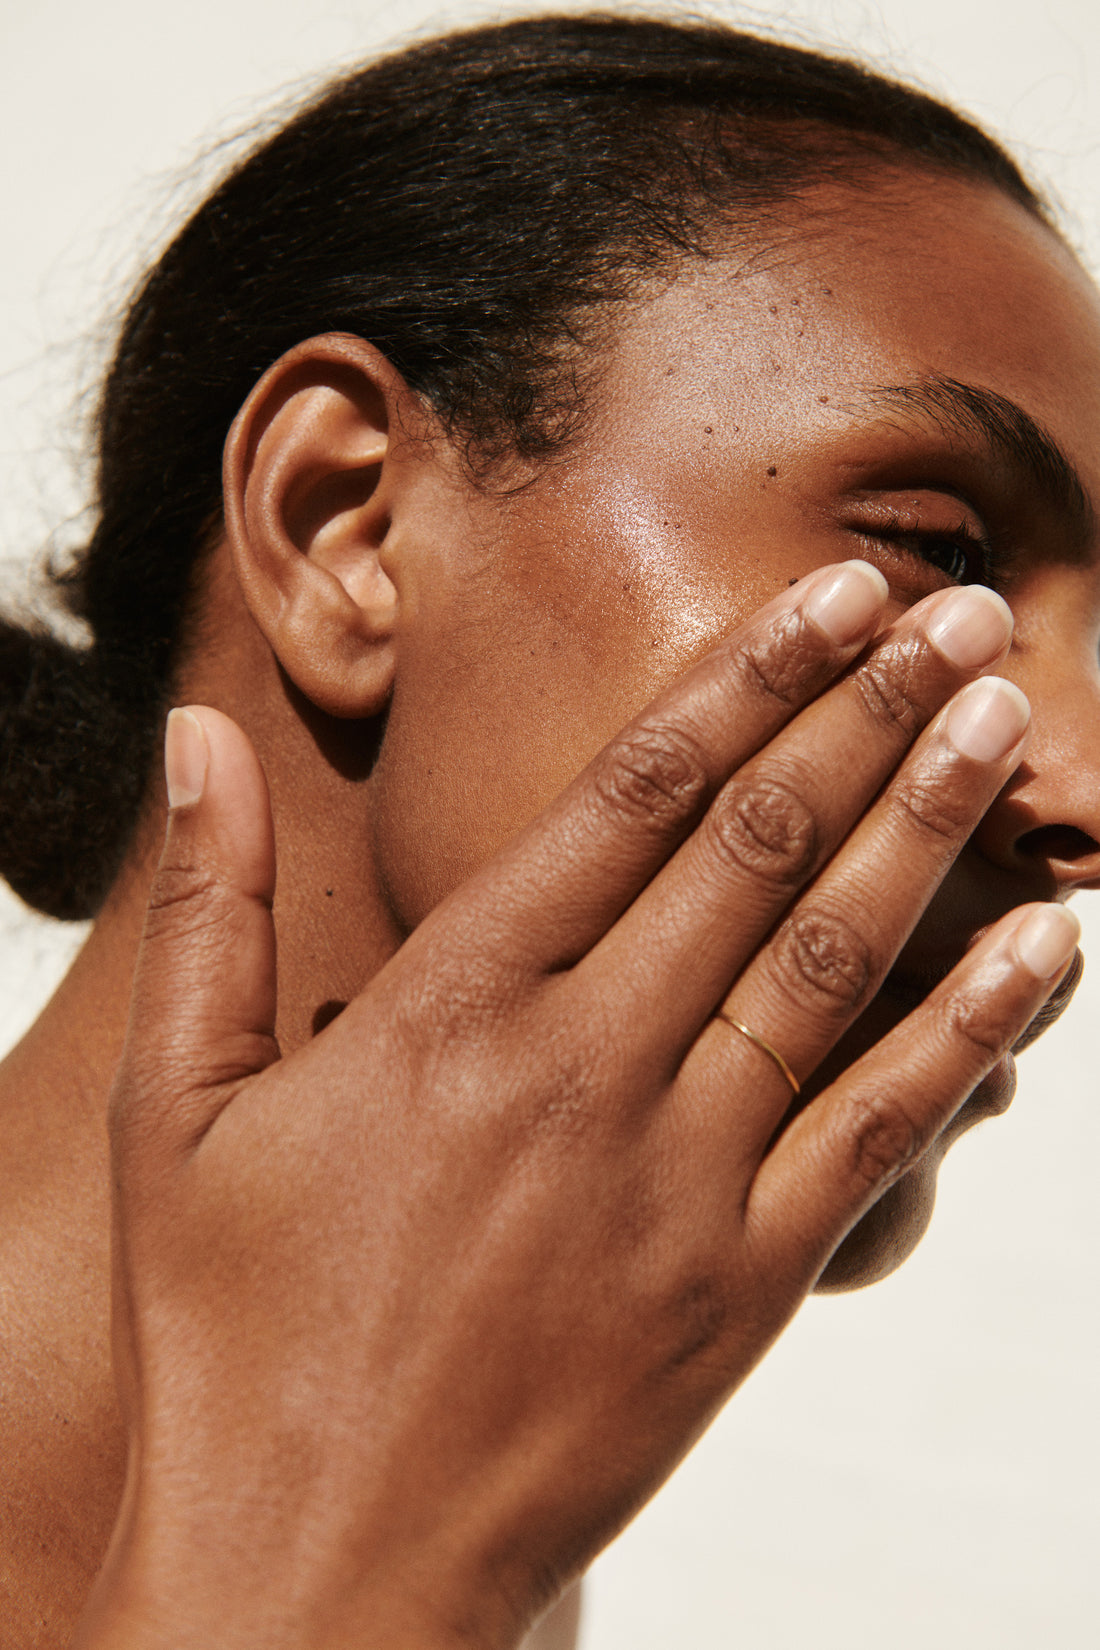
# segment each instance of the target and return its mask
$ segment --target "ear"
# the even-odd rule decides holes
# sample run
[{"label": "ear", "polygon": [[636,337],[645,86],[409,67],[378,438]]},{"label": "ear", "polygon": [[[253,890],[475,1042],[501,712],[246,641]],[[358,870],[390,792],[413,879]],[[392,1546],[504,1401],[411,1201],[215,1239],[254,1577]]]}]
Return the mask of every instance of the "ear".
[{"label": "ear", "polygon": [[329,715],[347,718],[373,716],[384,706],[392,689],[400,584],[386,549],[424,411],[395,369],[366,340],[333,333],[304,341],[274,364],[255,387],[233,425],[224,450],[223,477],[226,534],[245,601],[285,672],[305,696]]}]

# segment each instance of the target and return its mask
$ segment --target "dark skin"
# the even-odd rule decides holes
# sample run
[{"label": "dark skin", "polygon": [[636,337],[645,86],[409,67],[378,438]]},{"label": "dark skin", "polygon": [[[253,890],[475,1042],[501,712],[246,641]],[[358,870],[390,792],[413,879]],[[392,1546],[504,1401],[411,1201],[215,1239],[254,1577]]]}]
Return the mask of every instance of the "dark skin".
[{"label": "dark skin", "polygon": [[[1100,584],[1095,536],[974,434],[869,392],[944,376],[1011,398],[1057,440],[1097,496],[1100,327],[1095,292],[1055,238],[994,191],[924,173],[884,173],[880,192],[824,195],[746,276],[741,254],[694,266],[623,321],[579,447],[519,492],[479,490],[395,371],[360,340],[308,340],[257,386],[226,449],[226,536],[209,565],[204,626],[184,669],[180,698],[223,709],[251,738],[269,785],[276,838],[249,743],[216,712],[199,712],[205,790],[175,813],[115,1116],[125,1253],[117,1324],[134,1489],[81,1644],[160,1645],[165,1616],[201,1643],[351,1644],[368,1621],[386,1644],[511,1644],[656,1486],[814,1285],[865,1281],[894,1265],[923,1229],[943,1141],[1008,1100],[1015,1042],[1065,967],[1034,971],[1015,906],[1059,899],[1100,879],[1096,774]],[[109,1368],[107,1105],[164,821],[160,800],[83,955],[40,1023],[5,1065],[5,1383],[13,1396],[4,1610],[22,1646],[65,1643],[115,1521],[126,1451]],[[662,689],[630,747],[687,729],[702,783],[659,817],[606,803],[614,753],[551,807],[556,794]],[[856,555],[875,563],[890,584],[837,643],[808,614],[815,569]],[[951,609],[951,558],[985,535],[1014,547],[1005,582],[1016,638],[988,599]],[[985,709],[985,755],[970,754],[950,697],[989,667],[1023,686],[1034,708],[1030,733],[1010,692]],[[722,1002],[780,1048],[806,1086],[800,1115],[772,1063],[712,1015]],[[300,1468],[271,1423],[320,1370]],[[246,1498],[248,1541],[206,1516],[221,1473]],[[824,966],[812,990],[771,927],[791,918]],[[378,1319],[379,1300],[424,1303],[417,1330]],[[461,1093],[500,1096],[489,1132],[454,1100]],[[276,997],[266,911],[278,846]],[[319,1538],[309,1557],[293,1546],[305,1506]],[[464,1423],[439,1429],[460,1370]],[[903,1095],[908,1133],[877,1103]],[[598,1073],[587,1089],[560,1085],[569,1069]],[[232,1031],[235,1071],[216,1054]]]}]

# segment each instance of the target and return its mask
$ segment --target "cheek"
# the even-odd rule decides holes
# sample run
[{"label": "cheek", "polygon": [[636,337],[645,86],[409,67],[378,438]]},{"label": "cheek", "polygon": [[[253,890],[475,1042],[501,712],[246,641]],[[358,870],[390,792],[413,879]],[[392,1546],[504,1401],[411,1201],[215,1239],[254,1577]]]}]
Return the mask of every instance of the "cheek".
[{"label": "cheek", "polygon": [[661,465],[614,455],[581,468],[552,472],[541,489],[475,526],[476,553],[467,534],[441,518],[419,576],[414,622],[400,639],[397,679],[380,759],[372,781],[378,872],[398,922],[406,931],[546,806],[636,713],[759,606],[821,559],[808,552],[792,559],[791,536],[777,525],[775,500],[764,492],[735,509],[733,478],[713,463]]},{"label": "cheek", "polygon": [[[645,637],[639,637],[636,658],[621,644],[601,654],[581,627],[557,626],[548,620],[489,634],[466,631],[439,640],[415,669],[403,673],[396,687],[381,753],[372,780],[374,846],[380,874],[402,928],[410,931],[437,902],[469,876],[561,792],[611,736],[650,698],[661,680]],[[625,641],[621,626],[614,640]]]},{"label": "cheek", "polygon": [[[597,543],[563,526],[553,546],[544,531],[529,533],[492,569],[462,590],[419,603],[415,624],[400,640],[397,678],[380,755],[371,782],[375,853],[380,877],[398,922],[406,931],[543,809],[639,710],[730,630],[740,617],[731,600],[732,573],[704,580],[697,570],[707,562],[680,539],[674,549],[660,544],[649,554],[641,524],[612,519]],[[748,609],[773,592],[750,584],[739,591],[738,609]]]}]

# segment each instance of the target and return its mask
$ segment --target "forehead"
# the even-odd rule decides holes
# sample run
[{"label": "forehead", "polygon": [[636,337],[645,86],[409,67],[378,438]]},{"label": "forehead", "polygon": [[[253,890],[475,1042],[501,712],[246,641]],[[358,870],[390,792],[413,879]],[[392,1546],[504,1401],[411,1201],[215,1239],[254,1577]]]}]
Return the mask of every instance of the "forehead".
[{"label": "forehead", "polygon": [[883,167],[859,187],[828,186],[816,190],[752,249],[735,248],[687,265],[672,283],[635,312],[616,339],[604,383],[603,408],[621,436],[660,441],[664,425],[715,425],[758,442],[781,441],[796,425],[835,428],[869,392],[938,376],[982,387],[1017,404],[1054,437],[1080,471],[1094,498],[1100,497],[1100,306],[1095,286],[1061,241],[1035,217],[993,187],[927,171]]}]

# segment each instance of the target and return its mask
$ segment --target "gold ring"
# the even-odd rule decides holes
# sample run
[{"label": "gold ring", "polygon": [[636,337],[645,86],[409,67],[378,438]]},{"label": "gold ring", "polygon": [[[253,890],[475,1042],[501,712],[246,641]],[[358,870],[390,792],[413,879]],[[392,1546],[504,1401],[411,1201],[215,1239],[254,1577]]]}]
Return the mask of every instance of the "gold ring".
[{"label": "gold ring", "polygon": [[795,1096],[800,1095],[800,1085],[789,1065],[777,1049],[743,1023],[720,1010],[715,1016],[742,1034],[770,1058],[775,1064],[791,1087]]}]

